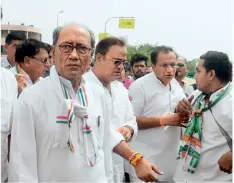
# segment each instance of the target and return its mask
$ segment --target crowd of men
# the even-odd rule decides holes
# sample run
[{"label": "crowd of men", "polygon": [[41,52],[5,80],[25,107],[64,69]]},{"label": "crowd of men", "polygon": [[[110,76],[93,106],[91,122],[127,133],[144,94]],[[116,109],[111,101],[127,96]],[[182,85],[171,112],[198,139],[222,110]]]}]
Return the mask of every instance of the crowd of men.
[{"label": "crowd of men", "polygon": [[[56,28],[53,33],[53,46],[34,39],[27,39],[22,32],[13,31],[6,37],[5,48],[7,55],[1,62],[1,153],[1,176],[2,182],[77,182],[113,183],[132,182],[232,182],[232,64],[226,54],[218,51],[209,51],[201,55],[196,67],[195,79],[188,78],[187,60],[177,54],[173,48],[168,46],[156,46],[149,57],[141,54],[136,54],[127,62],[127,46],[124,41],[116,37],[108,37],[95,44],[95,38],[93,32],[87,27],[77,24],[69,24],[64,26]],[[150,60],[152,65],[148,66]]]}]

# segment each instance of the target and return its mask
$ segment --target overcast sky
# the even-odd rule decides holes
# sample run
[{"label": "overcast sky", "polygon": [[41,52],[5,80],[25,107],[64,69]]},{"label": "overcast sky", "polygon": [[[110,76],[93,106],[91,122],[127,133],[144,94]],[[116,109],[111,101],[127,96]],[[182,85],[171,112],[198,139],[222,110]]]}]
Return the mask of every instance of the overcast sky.
[{"label": "overcast sky", "polygon": [[114,19],[109,22],[107,26],[107,32],[116,36],[127,36],[129,44],[147,43],[172,46],[178,53],[190,59],[196,58],[208,50],[216,50],[226,52],[232,59],[232,41],[231,0],[141,0],[65,0],[2,0],[3,14],[3,18],[2,23],[18,24],[33,25],[42,29],[42,38],[44,42],[52,43],[52,31],[57,25],[57,13],[62,10],[65,11],[59,17],[59,24],[62,25],[69,22],[74,22],[83,23],[90,27],[94,32],[97,39],[99,33],[104,31],[105,23],[108,18],[115,16],[127,16],[135,18],[135,29],[118,29],[118,19]]}]

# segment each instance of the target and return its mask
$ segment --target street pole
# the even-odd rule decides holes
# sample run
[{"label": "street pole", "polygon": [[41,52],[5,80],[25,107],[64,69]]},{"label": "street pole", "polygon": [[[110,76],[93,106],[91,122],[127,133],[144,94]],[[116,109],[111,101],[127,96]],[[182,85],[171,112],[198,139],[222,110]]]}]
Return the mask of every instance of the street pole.
[{"label": "street pole", "polygon": [[63,13],[63,11],[61,11],[57,13],[57,28],[59,24],[59,14]]},{"label": "street pole", "polygon": [[129,19],[134,19],[134,17],[112,17],[110,18],[106,21],[105,26],[104,32],[106,33],[107,23],[112,19],[120,19],[120,18],[124,19],[131,18]]}]

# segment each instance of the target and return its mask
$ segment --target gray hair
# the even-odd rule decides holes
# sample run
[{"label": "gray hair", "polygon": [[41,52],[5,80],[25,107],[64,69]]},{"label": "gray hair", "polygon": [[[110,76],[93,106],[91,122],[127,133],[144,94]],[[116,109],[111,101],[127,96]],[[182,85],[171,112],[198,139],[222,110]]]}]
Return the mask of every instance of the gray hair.
[{"label": "gray hair", "polygon": [[180,55],[178,55],[177,58],[178,60],[179,58],[183,59],[186,64],[188,64],[188,62],[186,58]]},{"label": "gray hair", "polygon": [[[59,37],[59,35],[62,29],[68,25],[74,24],[75,23],[70,23],[72,24],[63,25],[65,26],[60,26],[55,29],[54,28],[53,35],[53,45],[56,45]],[[95,37],[93,31],[84,25],[82,24],[75,24],[77,25],[82,28],[88,31],[90,35],[91,41],[91,48],[94,49],[95,45]]]}]

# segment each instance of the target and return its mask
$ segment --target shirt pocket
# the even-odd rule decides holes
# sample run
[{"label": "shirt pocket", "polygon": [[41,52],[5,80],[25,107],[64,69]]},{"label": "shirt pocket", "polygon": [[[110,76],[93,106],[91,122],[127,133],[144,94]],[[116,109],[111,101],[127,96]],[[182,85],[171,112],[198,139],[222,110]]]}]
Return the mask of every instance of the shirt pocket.
[{"label": "shirt pocket", "polygon": [[104,120],[102,116],[97,114],[98,115],[89,116],[88,121],[90,126],[92,127],[94,134],[95,139],[94,139],[97,143],[97,145],[98,149],[102,149],[103,148],[104,128]]}]

